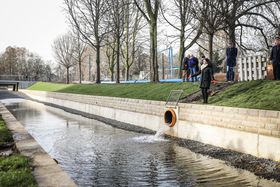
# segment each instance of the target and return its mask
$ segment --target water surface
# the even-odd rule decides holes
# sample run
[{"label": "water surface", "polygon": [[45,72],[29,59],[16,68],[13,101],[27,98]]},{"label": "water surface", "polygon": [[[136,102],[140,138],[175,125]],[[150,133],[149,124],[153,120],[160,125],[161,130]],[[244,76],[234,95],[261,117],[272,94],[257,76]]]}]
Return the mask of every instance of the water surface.
[{"label": "water surface", "polygon": [[60,165],[73,179],[80,186],[170,186],[174,187],[179,186],[265,186],[279,186],[279,183],[260,179],[248,171],[237,169],[227,165],[222,161],[196,154],[185,148],[178,146],[176,142],[160,137],[130,132],[114,128],[98,121],[71,114],[55,108],[45,106],[41,104],[24,100],[10,99],[2,101],[13,114],[25,127],[28,131],[50,155],[58,161]]}]

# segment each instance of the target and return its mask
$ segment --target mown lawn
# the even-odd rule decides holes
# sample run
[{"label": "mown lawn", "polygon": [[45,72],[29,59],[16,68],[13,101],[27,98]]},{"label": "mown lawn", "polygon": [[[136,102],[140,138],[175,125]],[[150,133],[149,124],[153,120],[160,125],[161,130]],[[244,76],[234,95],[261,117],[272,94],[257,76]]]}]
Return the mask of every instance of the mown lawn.
[{"label": "mown lawn", "polygon": [[233,85],[215,96],[210,98],[209,103],[215,105],[235,107],[248,108],[262,109],[271,110],[276,110],[280,111],[280,81],[258,80],[256,81],[242,82]]},{"label": "mown lawn", "polygon": [[[152,100],[165,101],[167,98],[171,90],[183,90],[184,92],[181,98],[187,97],[190,94],[199,90],[199,84],[187,83],[161,83],[155,84],[151,83],[139,84],[96,84],[90,85],[68,84],[70,85],[63,84],[47,83],[39,82],[28,88],[31,90],[52,91],[57,92],[73,93],[82,94],[104,96],[119,97]],[[280,81],[258,80],[256,81],[241,82],[231,86],[225,90],[209,98],[209,104],[223,106],[260,109],[273,110],[280,110]]]},{"label": "mown lawn", "polygon": [[[37,186],[37,181],[36,183],[35,179],[32,174],[32,169],[30,166],[30,161],[25,157],[21,155],[15,155],[11,156],[0,156],[0,187],[33,187]],[[0,120],[0,149],[6,143],[12,142],[13,140],[11,132],[7,129],[5,124],[1,117]]]},{"label": "mown lawn", "polygon": [[156,83],[158,84],[153,83],[133,84],[96,84],[88,85],[70,84],[68,85],[64,84],[46,83],[42,82],[38,82],[29,88],[31,90],[36,90],[58,92],[71,93],[91,95],[116,97],[131,98],[139,99],[152,100],[165,101],[167,98],[171,90],[184,90],[182,97],[185,97],[190,94],[194,92],[199,90],[198,82],[197,84],[189,83]]}]

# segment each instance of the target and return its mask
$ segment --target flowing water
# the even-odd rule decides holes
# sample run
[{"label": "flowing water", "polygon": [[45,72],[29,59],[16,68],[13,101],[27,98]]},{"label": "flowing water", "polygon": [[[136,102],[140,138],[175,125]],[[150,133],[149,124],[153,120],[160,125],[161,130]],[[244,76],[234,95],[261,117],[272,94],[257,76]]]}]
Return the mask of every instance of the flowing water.
[{"label": "flowing water", "polygon": [[[252,186],[279,186],[279,183],[260,179],[251,173],[227,165],[222,161],[214,159],[194,153],[187,149],[179,146],[172,140],[165,139],[161,136],[148,135],[130,132],[114,128],[98,121],[71,114],[55,108],[49,107],[29,101],[19,100],[1,100],[14,115],[25,127],[28,131],[50,155],[58,161],[60,165],[73,179],[80,186],[188,186]],[[163,127],[158,131],[163,132],[169,128]]]}]

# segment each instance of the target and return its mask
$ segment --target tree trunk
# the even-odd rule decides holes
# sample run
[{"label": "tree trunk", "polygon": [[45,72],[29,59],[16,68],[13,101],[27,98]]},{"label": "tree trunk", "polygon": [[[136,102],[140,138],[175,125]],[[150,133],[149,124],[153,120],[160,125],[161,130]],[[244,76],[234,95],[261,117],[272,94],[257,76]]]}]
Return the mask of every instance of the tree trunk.
[{"label": "tree trunk", "polygon": [[150,51],[151,67],[151,82],[159,82],[158,69],[157,51],[157,21],[155,20],[150,23],[150,40],[151,42],[150,47]]},{"label": "tree trunk", "polygon": [[127,66],[126,69],[126,81],[130,80],[129,79],[129,72],[130,66]]},{"label": "tree trunk", "polygon": [[182,77],[182,70],[181,68],[183,65],[184,54],[185,50],[184,51],[185,43],[185,35],[184,30],[186,29],[182,29],[180,36],[180,45],[179,52],[179,56],[178,58],[180,66],[179,68],[180,68],[179,78],[181,79]]},{"label": "tree trunk", "polygon": [[100,76],[100,47],[101,49],[99,42],[96,46],[96,83],[99,84],[101,83]]},{"label": "tree trunk", "polygon": [[209,41],[209,58],[212,63],[213,63],[213,45],[214,35],[215,34],[211,33],[209,35],[208,33]]},{"label": "tree trunk", "polygon": [[235,29],[236,27],[235,22],[231,22],[229,25],[229,42],[232,43],[232,44],[235,48],[236,43],[235,42]]},{"label": "tree trunk", "polygon": [[79,82],[81,85],[82,81],[82,76],[81,63],[81,59],[79,59]]},{"label": "tree trunk", "polygon": [[[116,70],[117,68],[116,73],[116,83],[120,83],[120,38],[118,33],[117,40],[117,43],[116,56],[117,54],[116,58],[117,56],[116,61]],[[117,31],[118,32],[119,34],[119,31]],[[118,28],[117,30],[119,30]]]},{"label": "tree trunk", "polygon": [[66,84],[69,84],[69,67],[66,67],[67,71],[66,80]]},{"label": "tree trunk", "polygon": [[111,77],[111,81],[114,81],[114,60],[115,62],[114,55],[114,51],[111,57],[111,61],[110,66],[109,70],[110,68]]}]

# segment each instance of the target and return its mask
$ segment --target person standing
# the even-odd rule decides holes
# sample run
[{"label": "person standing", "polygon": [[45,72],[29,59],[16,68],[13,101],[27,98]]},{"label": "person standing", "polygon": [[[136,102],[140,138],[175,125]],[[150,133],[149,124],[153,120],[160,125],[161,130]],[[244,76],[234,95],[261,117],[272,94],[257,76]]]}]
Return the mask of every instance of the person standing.
[{"label": "person standing", "polygon": [[[198,73],[199,68],[198,67],[198,59],[192,54],[190,55],[189,64],[189,69],[190,75],[194,75],[197,71]],[[192,82],[197,81],[197,77],[192,77],[191,80]]]},{"label": "person standing", "polygon": [[201,80],[200,86],[203,98],[203,103],[207,104],[208,102],[208,91],[210,87],[211,83],[211,82],[215,83],[215,80],[213,76],[212,70],[212,66],[210,60],[207,58],[206,57],[203,61],[203,64],[201,65],[201,69],[196,73],[194,75],[190,75],[190,77],[195,77],[201,74]]},{"label": "person standing", "polygon": [[270,58],[271,62],[272,60],[273,70],[274,80],[280,80],[280,37],[278,34],[275,38],[275,44],[272,48]]},{"label": "person standing", "polygon": [[184,59],[183,60],[182,69],[183,73],[182,76],[182,80],[184,83],[187,78],[188,80],[188,67],[190,56],[191,55],[185,55]]},{"label": "person standing", "polygon": [[227,49],[226,50],[226,60],[227,68],[226,77],[227,81],[234,81],[235,74],[234,69],[236,65],[236,61],[238,52],[237,48],[231,43],[229,43],[229,45]]}]

